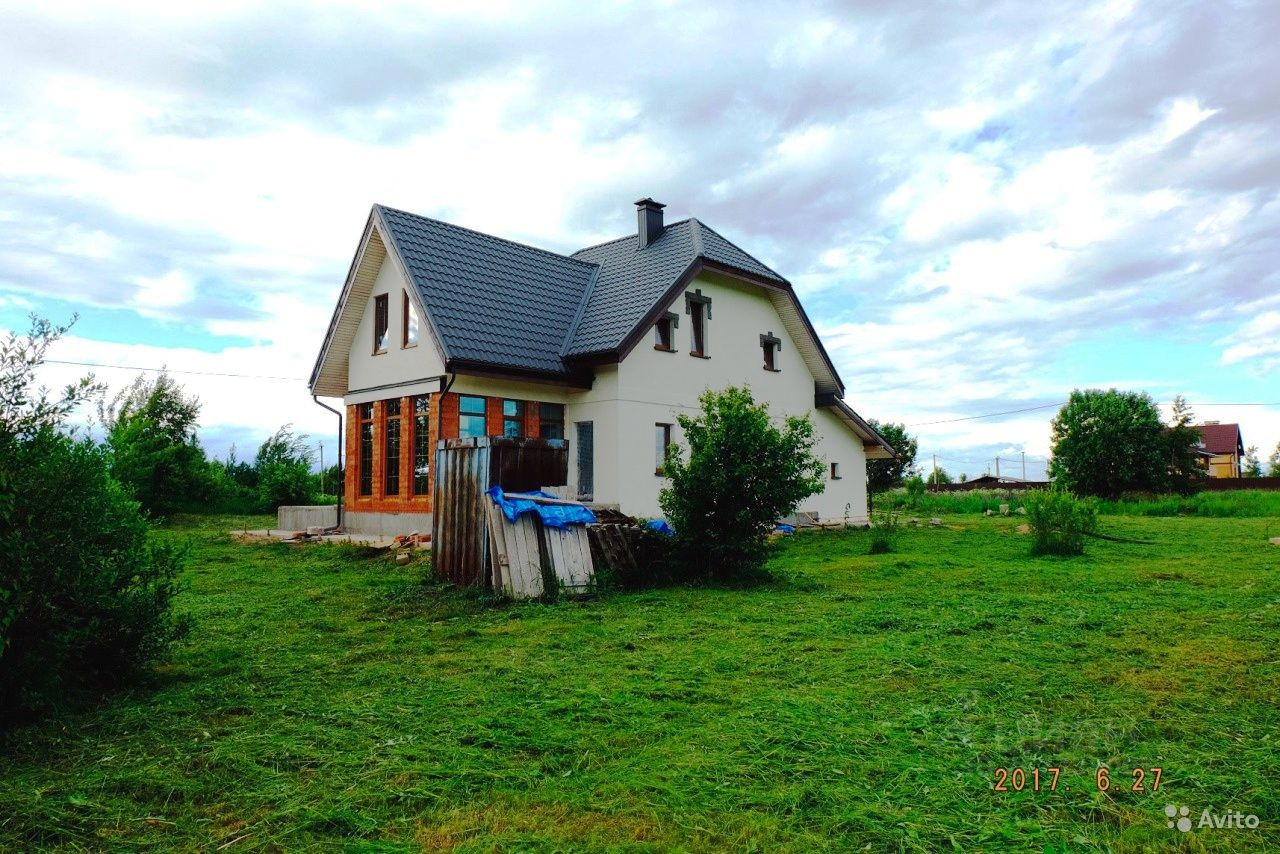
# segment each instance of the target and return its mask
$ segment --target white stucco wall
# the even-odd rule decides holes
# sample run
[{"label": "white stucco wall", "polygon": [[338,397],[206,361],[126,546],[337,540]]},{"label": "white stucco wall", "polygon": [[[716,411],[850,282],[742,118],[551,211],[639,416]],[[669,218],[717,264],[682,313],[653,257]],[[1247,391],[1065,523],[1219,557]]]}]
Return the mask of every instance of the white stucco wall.
[{"label": "white stucco wall", "polygon": [[[363,402],[363,398],[377,399],[387,394],[359,395],[360,390],[434,377],[444,373],[443,363],[426,323],[419,312],[419,342],[416,347],[402,348],[401,343],[403,293],[407,282],[389,255],[384,259],[363,312],[349,356],[348,395],[347,403]],[[373,334],[375,318],[374,300],[380,294],[388,294],[389,337],[386,351],[375,355],[373,351]],[[405,394],[418,392],[405,390]]]},{"label": "white stucco wall", "polygon": [[[691,327],[683,293],[667,308],[681,316],[673,337],[676,353],[654,350],[651,335],[641,342],[618,367],[599,372],[595,389],[583,396],[571,393],[567,420],[596,420],[596,502],[616,504],[632,515],[659,516],[658,493],[666,480],[655,475],[655,423],[674,423],[673,441],[683,441],[675,416],[696,412],[699,395],[706,389],[747,384],[758,400],[768,401],[775,416],[810,414],[819,438],[816,450],[826,463],[840,462],[841,480],[827,480],[825,492],[805,502],[799,509],[818,513],[823,519],[845,519],[858,524],[866,521],[866,460],[861,439],[831,413],[813,408],[814,381],[767,295],[760,288],[718,276],[700,276],[688,287],[712,298],[705,359],[690,356]],[[765,371],[759,340],[761,333],[771,333],[783,342],[776,358],[777,372]],[[577,455],[571,454],[571,468]]]}]

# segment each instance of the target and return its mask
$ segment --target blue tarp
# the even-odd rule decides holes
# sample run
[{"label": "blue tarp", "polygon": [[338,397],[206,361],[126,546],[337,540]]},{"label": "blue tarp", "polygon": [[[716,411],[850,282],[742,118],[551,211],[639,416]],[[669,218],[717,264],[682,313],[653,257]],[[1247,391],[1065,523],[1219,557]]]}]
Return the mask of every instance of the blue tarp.
[{"label": "blue tarp", "polygon": [[651,520],[646,523],[646,527],[659,533],[670,536],[674,535],[674,530],[664,519]]},{"label": "blue tarp", "polygon": [[[573,504],[542,504],[526,499],[507,499],[500,486],[493,486],[486,493],[502,510],[507,520],[514,523],[519,515],[530,512],[536,512],[544,526],[560,529],[567,529],[569,525],[595,523],[596,519],[595,514],[585,506]],[[557,497],[542,491],[524,493],[547,498]]]},{"label": "blue tarp", "polygon": [[780,523],[775,526],[776,531],[783,534],[790,534],[794,533],[796,529],[794,525]]}]

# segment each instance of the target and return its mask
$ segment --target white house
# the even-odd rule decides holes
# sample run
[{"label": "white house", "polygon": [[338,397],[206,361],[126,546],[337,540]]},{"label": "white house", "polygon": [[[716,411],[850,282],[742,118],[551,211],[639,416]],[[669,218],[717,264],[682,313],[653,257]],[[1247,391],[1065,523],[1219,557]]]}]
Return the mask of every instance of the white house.
[{"label": "white house", "polygon": [[345,527],[374,534],[430,530],[433,449],[438,439],[502,434],[569,440],[569,495],[641,516],[659,516],[658,494],[665,481],[656,469],[665,443],[682,441],[676,415],[695,412],[703,389],[745,384],[778,415],[809,414],[820,437],[817,449],[828,465],[826,489],[799,508],[824,519],[867,522],[866,460],[892,457],[890,446],[843,400],[844,386],[788,281],[695,218],[664,225],[661,203],[637,201],[638,233],[563,255],[381,206],[373,207],[310,380],[312,395],[342,399],[345,406]]}]

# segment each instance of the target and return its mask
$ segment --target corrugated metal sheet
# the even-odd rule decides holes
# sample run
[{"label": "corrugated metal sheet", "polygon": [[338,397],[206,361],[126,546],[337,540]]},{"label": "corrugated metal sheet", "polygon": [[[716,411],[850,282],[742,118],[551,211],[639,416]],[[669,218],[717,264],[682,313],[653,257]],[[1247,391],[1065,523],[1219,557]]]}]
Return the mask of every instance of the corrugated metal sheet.
[{"label": "corrugated metal sheet", "polygon": [[510,582],[490,558],[489,501],[485,493],[490,486],[497,485],[510,493],[566,484],[568,444],[563,440],[551,440],[492,437],[441,440],[437,443],[435,488],[433,494],[433,562],[436,575],[462,586],[483,586],[500,591]]}]

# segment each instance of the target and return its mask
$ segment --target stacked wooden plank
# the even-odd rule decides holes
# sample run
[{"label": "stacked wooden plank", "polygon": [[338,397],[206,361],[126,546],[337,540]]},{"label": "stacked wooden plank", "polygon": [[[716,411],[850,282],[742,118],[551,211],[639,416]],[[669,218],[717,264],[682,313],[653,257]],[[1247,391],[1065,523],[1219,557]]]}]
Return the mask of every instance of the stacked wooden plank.
[{"label": "stacked wooden plank", "polygon": [[[514,522],[507,519],[500,507],[486,499],[485,510],[489,542],[489,570],[492,588],[518,599],[539,598],[557,598],[561,595],[579,595],[589,592],[593,587],[594,567],[586,526],[574,525],[563,529],[543,525],[536,513],[524,513],[517,516]],[[538,496],[514,494],[507,497],[551,504],[573,503]]]}]

